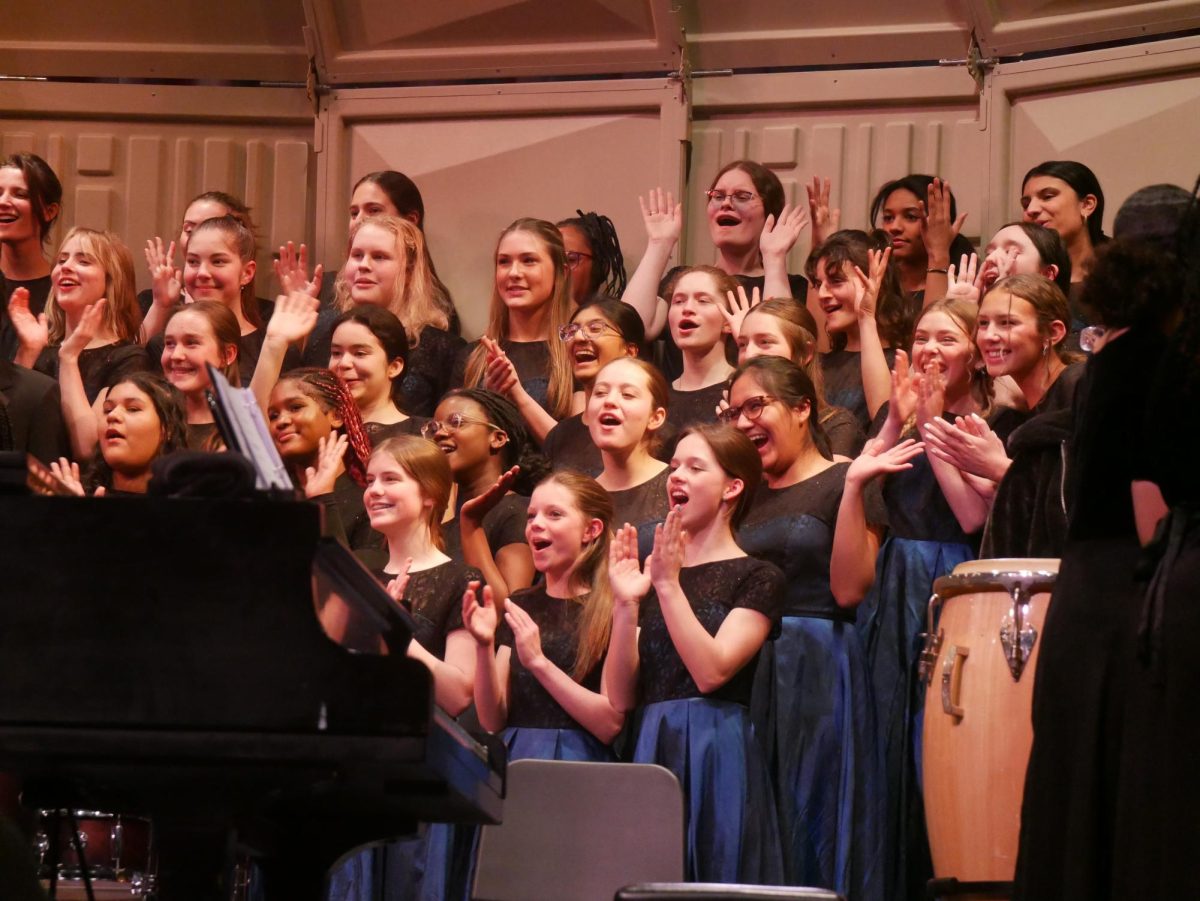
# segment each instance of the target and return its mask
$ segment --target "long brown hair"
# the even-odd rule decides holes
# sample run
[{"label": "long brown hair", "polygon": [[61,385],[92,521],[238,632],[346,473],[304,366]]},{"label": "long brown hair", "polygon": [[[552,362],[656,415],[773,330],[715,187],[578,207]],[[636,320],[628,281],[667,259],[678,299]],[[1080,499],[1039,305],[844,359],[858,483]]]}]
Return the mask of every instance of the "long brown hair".
[{"label": "long brown hair", "polygon": [[387,454],[419,484],[422,494],[433,502],[426,516],[426,522],[432,542],[440,550],[444,550],[445,546],[441,525],[450,497],[452,481],[452,473],[445,454],[432,442],[413,435],[400,435],[385,440],[371,451],[371,457],[381,454]]},{"label": "long brown hair", "polygon": [[808,375],[813,385],[820,412],[819,421],[826,422],[837,413],[838,408],[829,406],[826,402],[823,371],[817,351],[816,324],[814,318],[801,301],[791,297],[781,298],[776,297],[764,300],[748,312],[746,318],[755,314],[769,315],[778,320],[780,329],[791,350],[790,359]]},{"label": "long brown hair", "polygon": [[240,326],[235,314],[227,307],[218,301],[204,300],[173,307],[168,315],[166,326],[177,315],[184,313],[194,313],[205,319],[212,331],[217,344],[220,357],[224,359],[227,349],[231,347],[238,351],[230,362],[218,368],[232,387],[241,387],[238,357],[240,353]]},{"label": "long brown hair", "polygon": [[[943,312],[952,319],[968,340],[972,354],[969,363],[969,392],[980,408],[979,415],[986,417],[991,412],[993,404],[993,381],[979,359],[978,348],[975,339],[977,328],[979,306],[975,301],[959,297],[941,299],[931,303],[922,310],[914,325],[914,332],[927,315],[937,312]],[[906,433],[915,423],[915,415],[903,426]]]},{"label": "long brown hair", "polygon": [[1069,302],[1066,296],[1056,283],[1040,274],[1019,274],[1005,277],[997,281],[987,293],[1004,292],[1013,297],[1027,301],[1034,310],[1039,335],[1051,342],[1051,325],[1055,320],[1064,324],[1064,338],[1050,345],[1054,352],[1065,365],[1080,361],[1082,357],[1066,348],[1065,335],[1072,321]]},{"label": "long brown hair", "polygon": [[[560,420],[569,416],[574,387],[571,364],[564,343],[557,338],[559,326],[569,323],[572,310],[569,272],[561,233],[556,226],[546,221],[532,218],[523,218],[515,221],[502,232],[497,243],[497,249],[505,237],[515,232],[525,232],[535,236],[550,257],[554,270],[554,280],[550,298],[547,337],[550,360],[548,399],[551,416]],[[507,340],[509,335],[509,312],[493,276],[493,290],[488,324],[483,334],[498,342]],[[481,384],[487,363],[487,349],[480,343],[467,360],[464,382],[467,388]]]},{"label": "long brown hair", "polygon": [[[60,245],[59,252],[74,238],[80,239],[86,253],[94,258],[105,274],[105,297],[107,301],[104,317],[105,328],[117,336],[119,341],[128,342],[136,341],[140,324],[140,313],[136,299],[134,262],[130,249],[113,232],[74,226],[66,235]],[[50,345],[59,345],[66,338],[66,316],[57,300],[57,291],[52,289],[45,306]]]},{"label": "long brown hair", "polygon": [[[886,236],[877,231],[869,234],[860,230],[844,229],[829,236],[826,241],[812,250],[806,263],[805,272],[810,282],[816,284],[818,263],[824,260],[826,277],[837,274],[853,283],[855,265],[865,273],[869,271],[871,250],[884,250],[888,244]],[[883,277],[876,303],[876,318],[881,339],[891,347],[904,347],[908,345],[912,324],[906,299],[894,264],[889,262]],[[843,349],[847,340],[845,334],[830,334],[830,345],[835,350]]]},{"label": "long brown hair", "polygon": [[[373,215],[360,220],[351,227],[347,250],[347,263],[356,237],[363,228],[370,226],[393,234],[395,253],[402,262],[399,276],[396,280],[387,307],[404,325],[410,349],[418,346],[421,333],[428,325],[444,331],[449,331],[450,321],[444,309],[438,304],[434,288],[435,280],[431,271],[422,232],[418,226],[404,218],[386,215]],[[343,266],[335,281],[335,304],[342,312],[351,309],[355,303],[351,296],[351,286],[345,279]]]},{"label": "long brown hair", "polygon": [[723,471],[731,478],[741,480],[744,486],[732,510],[730,522],[731,528],[736,530],[748,512],[762,477],[762,462],[755,446],[744,433],[730,424],[716,423],[704,423],[690,426],[679,437],[680,442],[689,435],[696,435],[706,442]]},{"label": "long brown hair", "polygon": [[[232,250],[236,252],[243,265],[256,259],[257,244],[255,235],[239,215],[231,213],[224,216],[207,219],[197,225],[192,232],[188,243],[199,233],[206,231],[215,231],[224,236]],[[255,278],[251,277],[247,282],[240,287],[240,299],[243,318],[257,329],[263,328],[261,313],[255,292]],[[200,195],[206,199],[213,198]]]},{"label": "long brown hair", "polygon": [[[669,386],[660,369],[655,365],[639,357],[625,356],[612,359],[600,369],[596,377],[597,381],[604,370],[616,364],[631,364],[645,375],[653,411],[660,408],[665,411],[669,409]],[[662,426],[652,431],[647,430],[641,441],[652,455],[660,448]]]},{"label": "long brown hair", "polygon": [[571,470],[561,470],[547,477],[539,484],[558,483],[572,493],[578,509],[586,520],[599,519],[603,525],[599,536],[584,546],[572,570],[572,579],[592,588],[578,623],[576,656],[571,676],[577,681],[583,679],[605,655],[611,635],[613,598],[608,576],[608,561],[612,522],[614,515],[611,495],[592,478]]}]

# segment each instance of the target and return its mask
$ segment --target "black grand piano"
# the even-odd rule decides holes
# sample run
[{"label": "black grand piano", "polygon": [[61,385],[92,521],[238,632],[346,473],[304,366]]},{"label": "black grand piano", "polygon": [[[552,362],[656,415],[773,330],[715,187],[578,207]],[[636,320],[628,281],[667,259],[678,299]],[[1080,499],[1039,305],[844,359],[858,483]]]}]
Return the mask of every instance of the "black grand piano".
[{"label": "black grand piano", "polygon": [[[403,655],[409,635],[404,615],[343,546],[320,536],[319,510],[310,503],[266,499],[0,497],[0,767],[20,779],[26,807],[118,811],[152,817],[158,849],[158,896],[166,901],[221,898],[232,846],[255,852],[267,899],[319,899],[328,867],[356,846],[410,833],[419,821],[495,822],[499,817],[504,784],[502,750],[483,745],[433,706],[430,673]],[[331,603],[348,612],[361,652],[329,639],[319,616]]]}]

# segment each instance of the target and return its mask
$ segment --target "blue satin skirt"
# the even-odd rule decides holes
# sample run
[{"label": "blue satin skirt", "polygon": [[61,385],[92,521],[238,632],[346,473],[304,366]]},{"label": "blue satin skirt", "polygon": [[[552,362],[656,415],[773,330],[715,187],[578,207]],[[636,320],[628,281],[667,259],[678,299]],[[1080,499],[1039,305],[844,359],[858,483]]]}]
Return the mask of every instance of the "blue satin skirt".
[{"label": "blue satin skirt", "polygon": [[769,884],[782,885],[783,873],[777,822],[772,815],[774,800],[761,746],[755,736],[747,708],[731,702],[694,698],[653,703],[642,708],[632,762],[661,765],[674,773],[682,785],[685,807],[686,876],[689,881]]},{"label": "blue satin skirt", "polygon": [[885,763],[887,803],[886,838],[889,853],[888,874],[889,896],[896,899],[925,897],[924,885],[933,875],[925,824],[922,794],[922,736],[925,690],[916,673],[922,641],[920,634],[927,630],[927,609],[935,578],[951,573],[958,564],[976,558],[969,545],[892,537],[888,538],[879,552],[875,583],[858,610],[858,627],[872,681],[877,725]]},{"label": "blue satin skirt", "polygon": [[883,760],[877,737],[871,688],[859,637],[853,624],[814,617],[784,616],[779,637],[763,647],[756,676],[752,714],[756,731],[762,737],[777,802],[787,884],[834,889],[853,901],[881,901],[885,896],[885,806]]}]

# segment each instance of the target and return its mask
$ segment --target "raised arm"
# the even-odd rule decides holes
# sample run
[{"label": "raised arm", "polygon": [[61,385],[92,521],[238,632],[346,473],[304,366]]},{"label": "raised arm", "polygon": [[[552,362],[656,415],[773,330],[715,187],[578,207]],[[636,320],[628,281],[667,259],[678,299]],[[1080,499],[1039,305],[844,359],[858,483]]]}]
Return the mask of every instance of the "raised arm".
[{"label": "raised arm", "polygon": [[873,418],[891,395],[892,377],[888,368],[876,317],[879,293],[891,253],[890,247],[881,251],[869,250],[869,274],[864,274],[858,266],[853,267],[856,284],[856,299],[860,337],[860,362],[863,386],[869,415]]},{"label": "raised arm", "polygon": [[[960,526],[967,535],[972,534],[982,528],[990,510],[990,498],[983,497],[965,478],[963,472],[946,460],[930,452],[928,456],[932,471],[946,500]],[[944,405],[945,382],[941,372],[934,366],[919,381],[919,392],[917,408],[917,423],[922,435],[926,432],[928,423],[934,420],[940,420]]]},{"label": "raised arm", "polygon": [[763,259],[764,277],[763,293],[766,298],[790,297],[792,293],[787,270],[787,256],[795,245],[804,228],[809,224],[808,214],[802,206],[791,207],[785,205],[777,220],[772,214],[767,216],[759,241],[759,250]]},{"label": "raised arm", "polygon": [[948,285],[948,271],[951,263],[950,254],[951,245],[959,233],[967,217],[965,211],[952,221],[950,213],[951,193],[950,185],[935,176],[928,188],[926,201],[920,204],[922,216],[922,234],[927,256],[927,268],[925,284],[924,306],[946,296]]},{"label": "raised arm", "polygon": [[99,439],[98,416],[108,389],[101,390],[94,405],[88,402],[79,365],[79,355],[94,338],[100,328],[108,299],[102,298],[86,308],[75,330],[59,345],[58,374],[62,414],[68,433],[72,453],[77,460],[86,460],[95,449]]},{"label": "raised arm", "polygon": [[266,333],[250,386],[251,391],[265,415],[271,392],[279,378],[281,368],[289,345],[303,340],[310,334],[317,322],[319,304],[316,298],[301,290],[295,290],[279,297],[266,329]]},{"label": "raised arm", "polygon": [[494,596],[503,598],[508,596],[515,588],[524,586],[510,586],[497,562],[482,526],[483,519],[500,501],[512,487],[520,470],[516,465],[506,472],[484,492],[464,503],[459,513],[459,526],[463,559],[466,564],[480,570],[487,585],[491,587]]},{"label": "raised arm", "polygon": [[682,661],[701,692],[707,694],[723,686],[750,661],[767,639],[771,626],[770,618],[761,613],[745,608],[734,609],[728,614],[715,635],[711,635],[697,618],[679,582],[679,574],[687,541],[678,510],[672,510],[664,523],[656,527],[654,550],[649,563],[652,581],[669,634]]},{"label": "raised arm", "polygon": [[848,469],[837,518],[830,567],[830,587],[836,601],[842,608],[854,608],[861,602],[874,581],[876,560],[880,542],[878,531],[867,523],[864,499],[864,493],[869,483],[879,476],[912,468],[909,460],[923,452],[924,445],[911,439],[886,449],[881,441],[876,439],[867,442],[861,455],[853,461]]},{"label": "raised arm", "polygon": [[637,530],[627,523],[618,530],[610,543],[609,578],[613,593],[613,623],[609,646],[602,677],[602,690],[618,712],[627,713],[637,706],[637,678],[639,666],[638,625],[640,602],[650,588],[650,575],[638,563]]},{"label": "raised arm", "polygon": [[490,587],[484,586],[481,593],[469,587],[463,598],[463,614],[464,626],[474,641],[475,661],[474,700],[481,725],[490,732],[497,732],[505,727],[507,720],[507,695],[510,649],[504,646],[496,651],[495,634],[498,621],[497,612]]},{"label": "raised arm", "polygon": [[831,234],[840,229],[840,208],[831,207],[831,181],[827,178],[822,179],[818,176],[814,176],[811,185],[806,185],[810,215],[812,223],[812,241],[814,249],[826,241]]},{"label": "raised arm", "polygon": [[611,744],[620,731],[624,721],[624,714],[616,709],[605,694],[592,691],[581,685],[544,655],[540,640],[540,630],[526,612],[509,598],[505,606],[505,620],[513,631],[515,648],[521,663],[572,718],[605,744]]},{"label": "raised arm", "polygon": [[145,256],[152,281],[152,303],[143,320],[140,332],[140,340],[143,344],[164,330],[170,310],[182,300],[182,273],[174,266],[175,242],[171,241],[165,250],[162,238],[156,237],[146,241]]},{"label": "raised arm", "polygon": [[659,283],[667,270],[673,253],[682,233],[682,206],[674,201],[673,193],[658,188],[649,191],[646,199],[638,196],[648,240],[646,251],[628,282],[621,300],[636,308],[643,321],[646,341],[652,341],[659,336],[667,321],[667,303],[658,296]]}]

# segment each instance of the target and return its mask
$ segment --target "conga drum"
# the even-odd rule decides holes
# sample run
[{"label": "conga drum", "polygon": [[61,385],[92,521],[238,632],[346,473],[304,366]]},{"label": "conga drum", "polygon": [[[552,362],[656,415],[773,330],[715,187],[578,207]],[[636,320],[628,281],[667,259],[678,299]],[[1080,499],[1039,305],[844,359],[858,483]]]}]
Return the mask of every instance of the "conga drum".
[{"label": "conga drum", "polygon": [[990,559],[962,563],[949,575],[936,579],[928,613],[928,628],[919,674],[927,682],[923,732],[923,794],[936,882],[946,894],[966,895],[999,889],[1014,878],[1024,780],[1032,741],[1031,706],[1039,640],[1059,565],[1058,559]]}]

